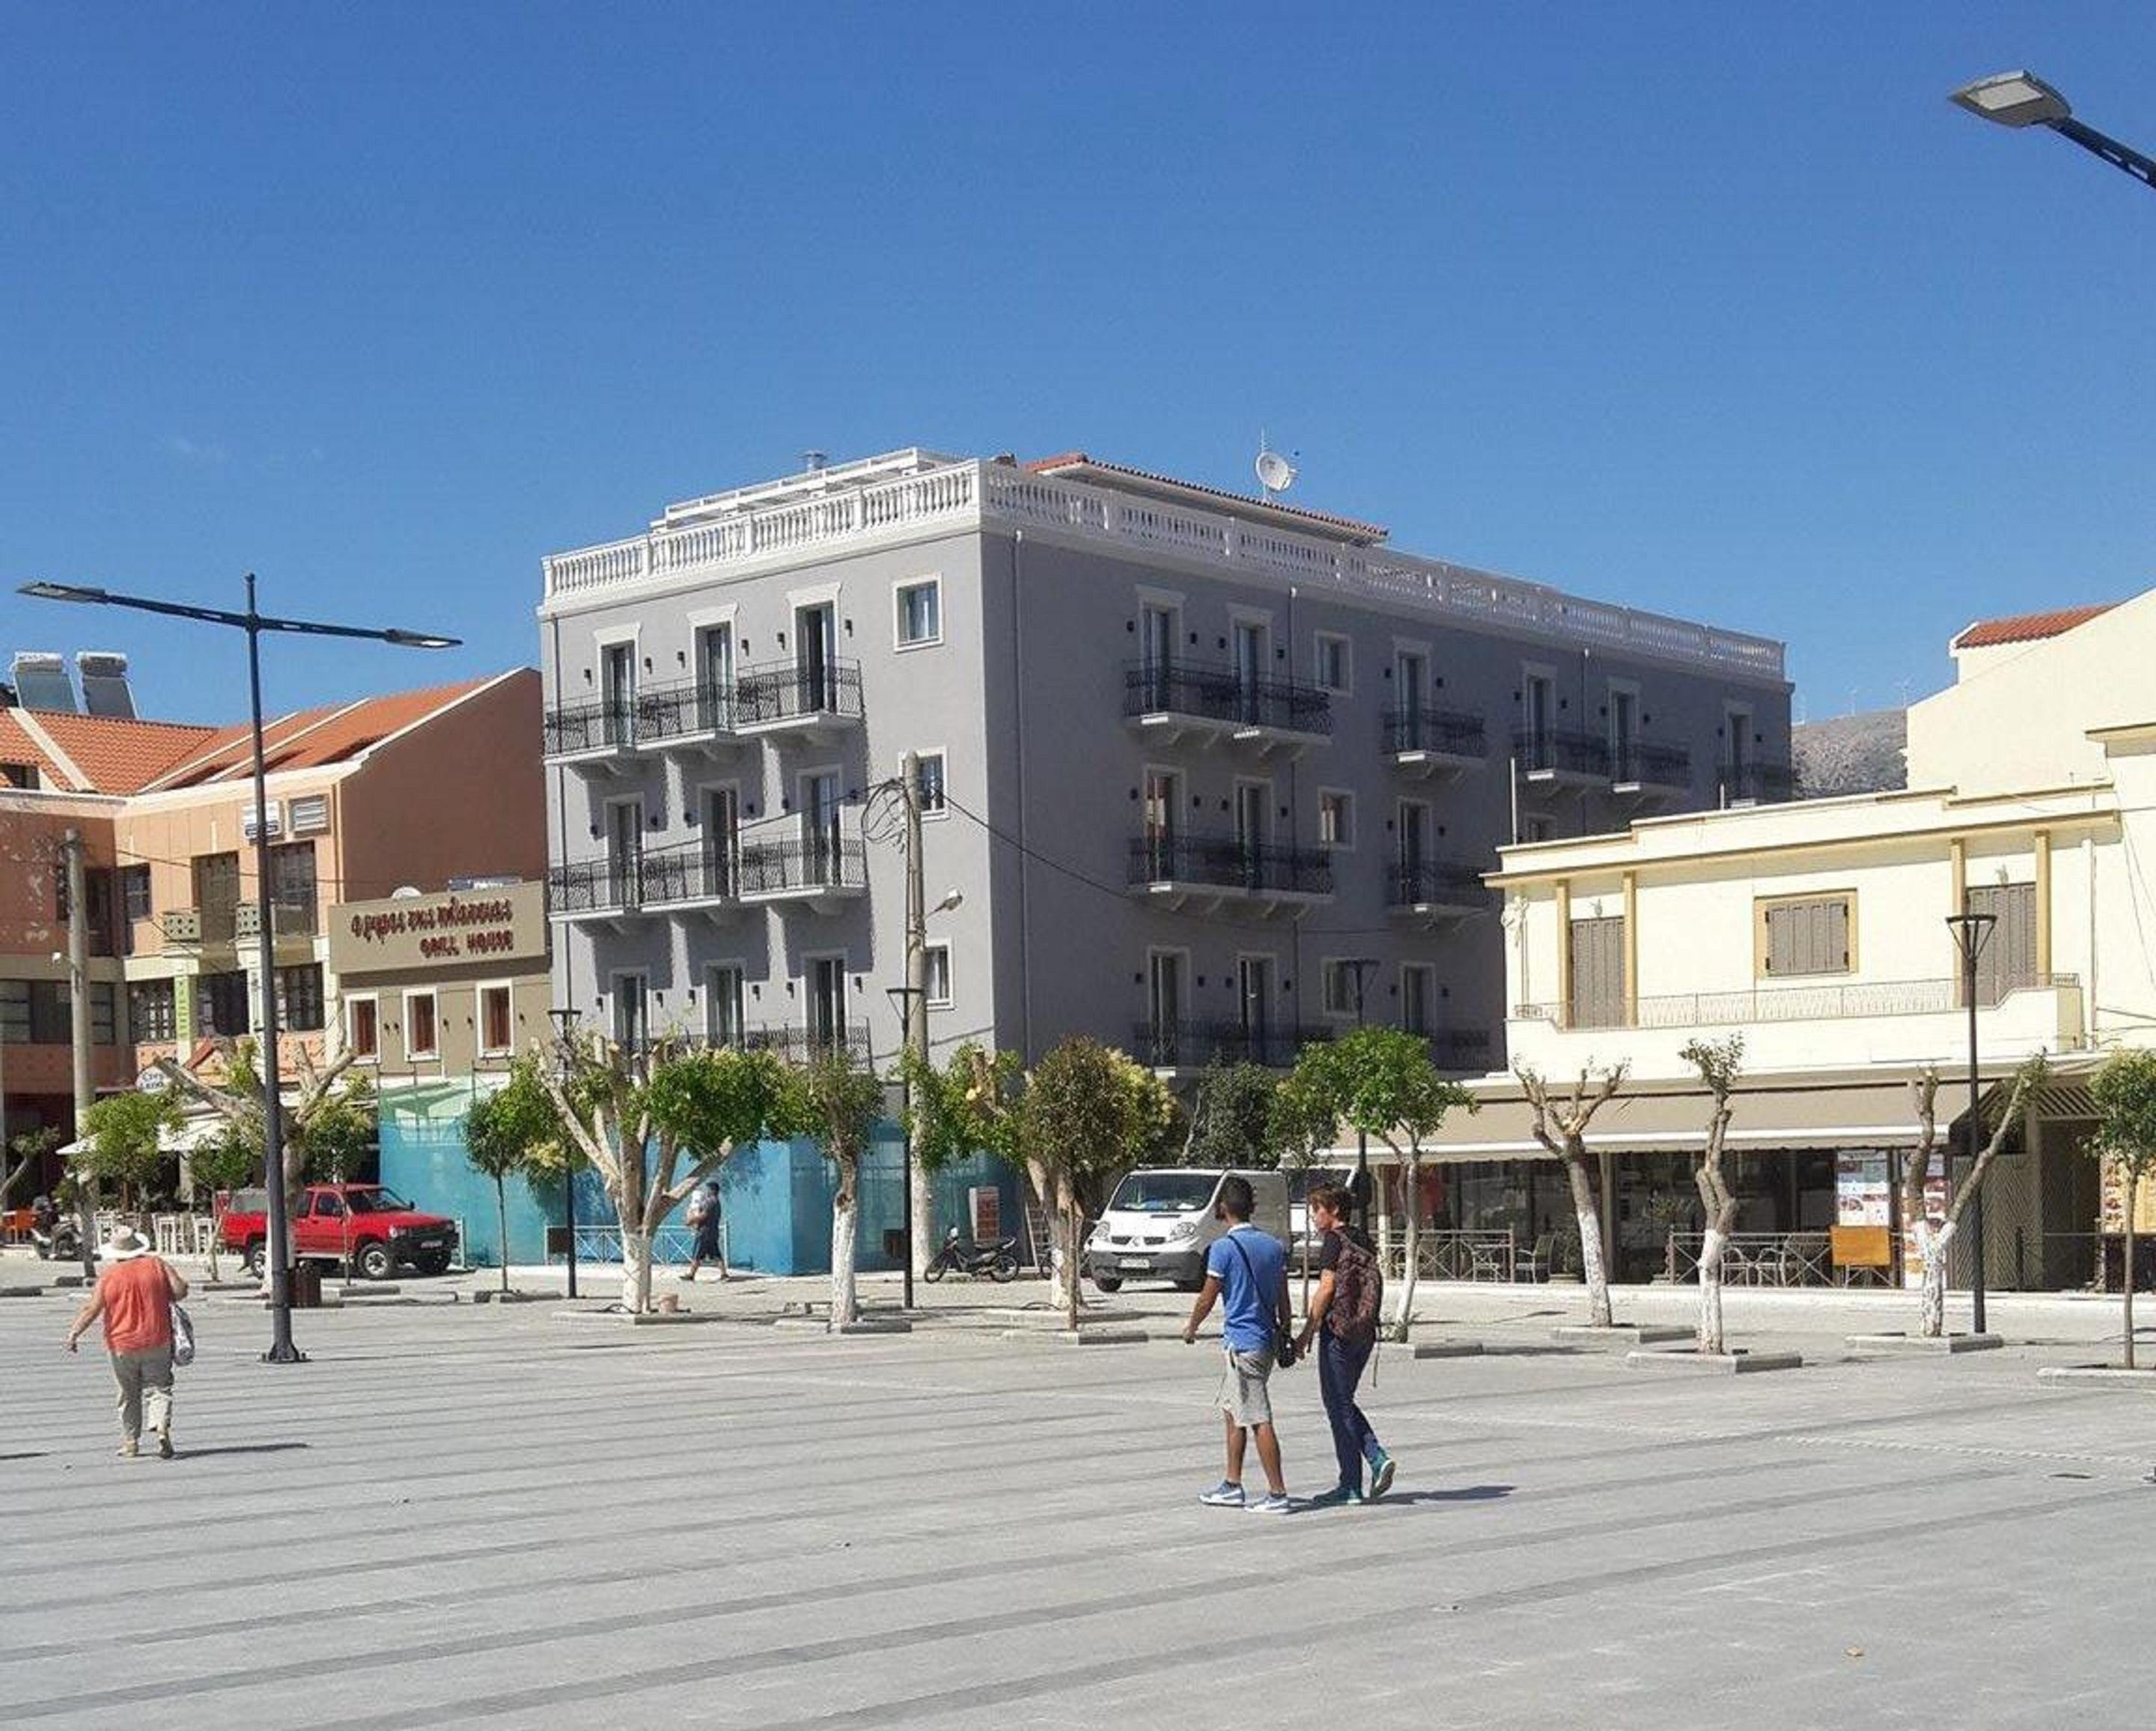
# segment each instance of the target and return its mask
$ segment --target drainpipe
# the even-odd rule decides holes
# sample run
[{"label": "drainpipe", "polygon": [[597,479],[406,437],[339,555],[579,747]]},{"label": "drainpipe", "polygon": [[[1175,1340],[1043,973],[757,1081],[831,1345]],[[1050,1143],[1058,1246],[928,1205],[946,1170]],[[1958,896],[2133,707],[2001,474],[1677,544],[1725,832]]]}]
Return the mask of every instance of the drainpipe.
[{"label": "drainpipe", "polygon": [[2084,861],[2087,888],[2087,979],[2085,1020],[2088,1045],[2093,1048],[2099,1043],[2098,1025],[2100,999],[2097,973],[2098,967],[2097,869],[2093,835],[2085,833],[2082,845]]},{"label": "drainpipe", "polygon": [[1024,668],[1023,648],[1022,529],[1014,529],[1012,540],[1013,679],[1016,709],[1015,772],[1014,778],[1018,814],[1018,901],[1020,925],[1018,955],[1020,982],[1021,1045],[1028,1065],[1036,1059],[1033,1014],[1033,973],[1029,954],[1030,926],[1029,886],[1029,846],[1025,778]]}]

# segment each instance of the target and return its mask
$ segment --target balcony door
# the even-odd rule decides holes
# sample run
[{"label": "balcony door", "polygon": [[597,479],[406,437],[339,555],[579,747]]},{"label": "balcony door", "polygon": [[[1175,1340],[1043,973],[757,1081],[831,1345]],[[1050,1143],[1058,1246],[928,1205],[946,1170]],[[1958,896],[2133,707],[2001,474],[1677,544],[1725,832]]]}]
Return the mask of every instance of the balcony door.
[{"label": "balcony door", "polygon": [[796,609],[796,673],[800,708],[803,712],[836,708],[834,667],[835,658],[834,609],[829,603]]},{"label": "balcony door", "polygon": [[635,646],[632,642],[605,645],[601,650],[601,686],[603,741],[609,745],[626,745],[633,742],[636,683]]},{"label": "balcony door", "polygon": [[607,809],[607,871],[610,903],[619,906],[634,906],[639,898],[642,860],[643,810],[641,799],[634,799],[611,802]]},{"label": "balcony door", "polygon": [[1547,675],[1532,674],[1526,675],[1523,686],[1524,723],[1527,742],[1527,768],[1537,770],[1549,768],[1552,763],[1552,737],[1555,725],[1556,703],[1554,681]]},{"label": "balcony door", "polygon": [[2035,886],[2027,883],[1969,888],[1965,895],[1969,912],[1993,915],[1994,922],[1978,961],[1977,1002],[1984,1007],[1997,1005],[2009,992],[2038,984],[2035,962],[2036,917]]},{"label": "balcony door", "polygon": [[1238,959],[1238,975],[1240,1027],[1245,1061],[1265,1062],[1272,1021],[1274,962],[1270,957],[1245,957]]},{"label": "balcony door", "polygon": [[704,871],[707,894],[726,898],[739,892],[739,794],[734,787],[705,788],[702,797],[701,824]]},{"label": "balcony door", "polygon": [[812,1048],[820,1052],[833,1050],[844,1043],[847,1031],[848,1004],[844,958],[827,957],[813,959],[809,965],[808,1011],[808,1033]]},{"label": "balcony door", "polygon": [[1240,870],[1245,882],[1252,887],[1259,887],[1264,871],[1264,851],[1268,835],[1268,814],[1271,794],[1269,783],[1244,783],[1236,787],[1235,801],[1235,838]]},{"label": "balcony door", "polygon": [[1412,751],[1425,749],[1422,734],[1422,720],[1427,704],[1428,682],[1428,658],[1419,652],[1401,651],[1397,655],[1395,673],[1397,711],[1399,723],[1398,750]]},{"label": "balcony door", "polygon": [[229,941],[234,936],[236,910],[240,898],[239,860],[236,851],[196,856],[192,862],[193,891],[203,940],[213,943]]},{"label": "balcony door", "polygon": [[1430,856],[1430,812],[1428,805],[1419,801],[1401,800],[1397,806],[1398,861],[1404,900],[1419,900],[1419,890]]},{"label": "balcony door", "polygon": [[699,632],[697,642],[697,710],[700,726],[703,731],[724,732],[733,726],[735,656],[733,631],[730,624],[707,627]]},{"label": "balcony door", "polygon": [[1157,880],[1173,876],[1182,783],[1177,773],[1149,769],[1145,775],[1142,813],[1149,876]]},{"label": "balcony door", "polygon": [[1401,1028],[1407,1032],[1427,1037],[1435,1031],[1433,1014],[1435,997],[1434,969],[1426,963],[1404,964],[1400,970]]},{"label": "balcony door", "polygon": [[1155,952],[1149,958],[1148,994],[1148,1025],[1152,1062],[1171,1066],[1178,1061],[1178,1031],[1185,1018],[1183,959],[1180,953]]},{"label": "balcony door", "polygon": [[649,1040],[648,983],[643,973],[622,973],[613,975],[612,1027],[614,1041],[626,1051],[640,1051]]},{"label": "balcony door", "polygon": [[1144,708],[1157,711],[1168,707],[1171,670],[1176,656],[1176,613],[1171,607],[1149,604],[1142,609],[1140,624],[1141,660],[1146,692]]},{"label": "balcony door", "polygon": [[1578,1029],[1621,1026],[1625,1020],[1625,922],[1621,917],[1574,919],[1570,922],[1571,983],[1568,1015],[1569,1025]]},{"label": "balcony door", "polygon": [[800,782],[804,867],[809,883],[827,883],[834,881],[840,859],[840,825],[841,794],[839,774],[834,771],[820,771],[804,775]]},{"label": "balcony door", "polygon": [[1640,778],[1636,750],[1638,727],[1638,695],[1627,689],[1613,687],[1609,693],[1609,741],[1614,781],[1620,783],[1635,783]]},{"label": "balcony door", "polygon": [[1269,629],[1261,622],[1242,621],[1234,626],[1235,668],[1238,717],[1246,725],[1255,725],[1264,719],[1261,694],[1267,675]]}]

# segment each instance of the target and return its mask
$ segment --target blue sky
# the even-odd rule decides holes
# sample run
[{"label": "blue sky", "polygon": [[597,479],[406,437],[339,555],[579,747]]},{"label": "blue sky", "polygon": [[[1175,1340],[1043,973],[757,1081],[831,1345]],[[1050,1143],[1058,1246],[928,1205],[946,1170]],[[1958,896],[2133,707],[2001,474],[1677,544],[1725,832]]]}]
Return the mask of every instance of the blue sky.
[{"label": "blue sky", "polygon": [[[900,446],[1092,454],[1243,488],[1260,427],[1300,456],[1300,501],[1389,523],[1399,546],[1788,639],[1804,711],[1826,716],[1943,684],[1945,637],[1973,616],[2132,593],[2149,583],[2156,194],[2055,137],[1984,127],[1943,100],[1969,77],[2025,64],[2061,85],[2089,121],[2156,152],[2156,9],[2144,5],[1811,5],[1019,6],[57,6],[0,1],[0,579],[58,576],[215,601],[256,569],[270,605],[464,634],[455,657],[290,645],[269,671],[272,701],[291,703],[534,660],[539,556],[633,531],[668,501],[788,470],[809,446],[843,457]],[[220,718],[244,702],[231,646],[172,626],[45,608],[5,596],[0,645],[125,648],[154,713]]]}]

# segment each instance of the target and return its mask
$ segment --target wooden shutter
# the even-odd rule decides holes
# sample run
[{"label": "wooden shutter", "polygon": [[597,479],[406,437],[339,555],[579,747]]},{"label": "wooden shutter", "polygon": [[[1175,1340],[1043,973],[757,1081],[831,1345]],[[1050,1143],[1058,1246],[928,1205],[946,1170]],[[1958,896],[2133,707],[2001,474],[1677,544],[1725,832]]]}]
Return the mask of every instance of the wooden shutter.
[{"label": "wooden shutter", "polygon": [[1766,911],[1766,973],[1774,978],[1847,973],[1851,965],[1850,903],[1845,896],[1770,906]]}]

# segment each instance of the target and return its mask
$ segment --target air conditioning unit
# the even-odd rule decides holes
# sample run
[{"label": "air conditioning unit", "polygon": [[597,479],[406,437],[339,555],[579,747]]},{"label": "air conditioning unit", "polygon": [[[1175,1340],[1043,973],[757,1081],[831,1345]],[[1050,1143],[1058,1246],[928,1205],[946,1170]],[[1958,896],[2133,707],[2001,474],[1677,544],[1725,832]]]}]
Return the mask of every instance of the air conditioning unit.
[{"label": "air conditioning unit", "polygon": [[[268,835],[274,839],[283,833],[281,802],[268,801],[264,808]],[[251,802],[242,812],[242,838],[251,842],[257,838],[256,809]]]},{"label": "air conditioning unit", "polygon": [[295,835],[322,832],[329,828],[329,810],[326,795],[318,794],[291,799],[289,805],[290,832]]}]

